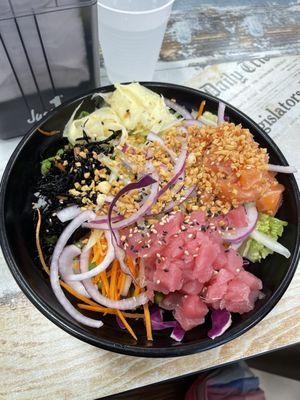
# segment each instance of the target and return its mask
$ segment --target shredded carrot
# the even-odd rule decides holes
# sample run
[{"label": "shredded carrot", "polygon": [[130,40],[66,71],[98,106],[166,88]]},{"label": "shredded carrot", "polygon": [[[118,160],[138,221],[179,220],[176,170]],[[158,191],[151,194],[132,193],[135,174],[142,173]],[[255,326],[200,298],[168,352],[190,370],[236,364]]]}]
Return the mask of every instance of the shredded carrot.
[{"label": "shredded carrot", "polygon": [[96,246],[93,246],[93,253],[92,262],[95,262],[96,263],[99,258],[100,254],[99,255],[99,250],[98,246],[94,245]]},{"label": "shredded carrot", "polygon": [[37,130],[41,133],[46,136],[53,136],[59,133],[61,131],[57,130],[54,130],[49,132],[49,131],[42,130],[41,128],[37,128]]},{"label": "shredded carrot", "polygon": [[102,312],[100,313],[116,314],[116,311],[113,309],[102,306],[96,303],[96,305],[88,305],[79,303],[77,304],[80,309],[83,309],[93,311]]},{"label": "shredded carrot", "polygon": [[111,276],[112,271],[111,268],[107,271],[107,277],[110,278]]},{"label": "shredded carrot", "polygon": [[206,102],[204,99],[203,101],[201,101],[196,117],[196,119],[198,119],[202,116]]},{"label": "shredded carrot", "polygon": [[41,219],[41,213],[39,209],[37,209],[38,216],[38,220],[36,228],[36,245],[40,261],[43,267],[43,268],[48,275],[50,274],[50,272],[49,268],[46,264],[43,254],[40,242],[40,237]]},{"label": "shredded carrot", "polygon": [[136,296],[140,294],[140,288],[137,286],[136,285],[134,291],[133,296]]},{"label": "shredded carrot", "polygon": [[74,270],[79,272],[79,262],[77,261],[75,261],[73,265],[73,268]]},{"label": "shredded carrot", "polygon": [[75,290],[63,281],[60,280],[59,282],[61,286],[65,289],[76,298],[92,306],[96,306],[99,304],[89,299],[75,291]]},{"label": "shredded carrot", "polygon": [[109,298],[115,300],[117,296],[116,295],[116,289],[117,289],[116,285],[118,268],[119,268],[119,262],[115,259],[112,264],[111,273],[110,283],[109,294]]},{"label": "shredded carrot", "polygon": [[[89,311],[106,313],[113,314],[117,315],[117,311],[116,309],[106,308],[99,305],[93,306],[79,303],[78,306],[81,309],[89,310]],[[138,313],[130,313],[122,312],[123,316],[127,318],[138,319],[144,319],[144,314]]]},{"label": "shredded carrot", "polygon": [[101,281],[100,274],[97,275],[93,277],[92,276],[92,280],[94,284],[98,284],[99,281]]},{"label": "shredded carrot", "polygon": [[[117,282],[122,278],[118,277],[118,273],[123,273],[120,268],[120,263],[116,260],[114,260],[112,264],[111,272],[109,296],[111,299],[118,300],[120,295],[118,291],[118,287]],[[136,341],[138,339],[137,338],[133,330],[126,320],[124,315],[120,310],[116,310],[117,315],[120,319],[126,328],[127,330]]]},{"label": "shredded carrot", "polygon": [[128,323],[123,314],[120,310],[117,310],[117,314],[120,319],[126,328],[127,330],[136,341],[137,339],[137,338],[134,332],[131,327]]},{"label": "shredded carrot", "polygon": [[98,247],[99,251],[99,255],[103,257],[105,254],[104,247],[103,249],[104,244],[102,240],[98,241],[96,244]]},{"label": "shredded carrot", "polygon": [[132,257],[127,257],[126,260],[125,260],[128,267],[133,277],[136,278],[136,271],[135,264]]},{"label": "shredded carrot", "polygon": [[66,172],[66,170],[62,163],[56,162],[55,163],[55,167],[56,167],[62,171],[62,172]]},{"label": "shredded carrot", "polygon": [[109,285],[107,277],[106,271],[104,271],[100,273],[102,285],[102,294],[104,295],[108,295],[109,291]]},{"label": "shredded carrot", "polygon": [[121,271],[119,276],[118,283],[118,296],[120,296],[123,290],[124,284],[125,284],[126,274],[122,271]]},{"label": "shredded carrot", "polygon": [[147,339],[150,341],[153,341],[152,329],[151,322],[150,314],[149,309],[148,303],[147,303],[142,307],[144,308],[145,322],[147,335]]}]

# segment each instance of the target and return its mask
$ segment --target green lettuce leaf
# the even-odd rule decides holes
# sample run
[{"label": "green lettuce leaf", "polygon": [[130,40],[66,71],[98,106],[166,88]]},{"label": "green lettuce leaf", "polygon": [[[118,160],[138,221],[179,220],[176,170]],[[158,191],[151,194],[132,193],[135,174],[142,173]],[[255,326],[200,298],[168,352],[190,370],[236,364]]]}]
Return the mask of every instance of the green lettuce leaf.
[{"label": "green lettuce leaf", "polygon": [[[284,227],[288,225],[287,222],[281,220],[259,212],[259,216],[257,224],[256,229],[257,230],[269,236],[275,240],[282,236],[284,229]],[[252,262],[259,262],[263,259],[265,259],[268,255],[274,252],[252,238],[248,238],[240,248],[239,253],[244,257],[248,259]]]}]

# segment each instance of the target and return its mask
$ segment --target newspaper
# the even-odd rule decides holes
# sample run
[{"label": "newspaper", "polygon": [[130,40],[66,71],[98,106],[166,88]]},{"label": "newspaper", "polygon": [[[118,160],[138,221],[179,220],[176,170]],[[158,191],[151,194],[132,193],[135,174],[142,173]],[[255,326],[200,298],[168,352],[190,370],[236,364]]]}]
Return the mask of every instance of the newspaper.
[{"label": "newspaper", "polygon": [[195,69],[190,68],[190,78],[185,81],[185,85],[190,86],[223,99],[238,108],[256,121],[263,130],[273,138],[287,158],[290,164],[295,165],[300,171],[300,159],[299,155],[300,149],[300,56],[291,56],[276,58],[265,57],[239,62],[233,62],[213,65]]}]

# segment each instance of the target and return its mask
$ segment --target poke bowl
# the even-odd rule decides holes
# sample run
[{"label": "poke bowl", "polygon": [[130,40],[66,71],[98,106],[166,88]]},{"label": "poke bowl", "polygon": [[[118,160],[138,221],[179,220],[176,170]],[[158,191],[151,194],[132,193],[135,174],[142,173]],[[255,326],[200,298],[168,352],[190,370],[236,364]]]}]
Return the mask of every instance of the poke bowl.
[{"label": "poke bowl", "polygon": [[97,347],[129,355],[149,357],[171,357],[201,352],[228,342],[249,330],[270,312],[287,289],[299,262],[299,191],[290,166],[275,143],[254,121],[232,106],[212,96],[194,89],[172,84],[149,82],[102,87],[70,101],[49,112],[21,141],[8,163],[1,184],[1,214],[0,237],[4,256],[15,279],[27,297],[45,316],[68,333]]}]

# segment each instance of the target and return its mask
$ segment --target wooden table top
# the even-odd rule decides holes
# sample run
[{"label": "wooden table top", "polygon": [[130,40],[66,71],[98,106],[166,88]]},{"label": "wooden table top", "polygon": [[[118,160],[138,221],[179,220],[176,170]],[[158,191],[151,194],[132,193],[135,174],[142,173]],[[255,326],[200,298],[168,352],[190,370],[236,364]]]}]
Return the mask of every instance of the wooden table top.
[{"label": "wooden table top", "polygon": [[[256,326],[242,336],[227,344],[207,352],[179,358],[167,359],[145,359],[119,355],[92,347],[67,334],[44,317],[27,299],[13,280],[1,253],[0,258],[0,352],[1,356],[0,369],[0,399],[27,400],[77,399],[89,400],[117,393],[244,358],[250,357],[300,342],[300,271],[298,270],[287,291],[271,313]],[[157,79],[182,83],[186,82],[176,72],[177,67],[182,69],[235,60],[243,61],[251,57],[293,55],[300,54],[300,5],[288,0],[275,1],[269,6],[258,0],[230,1],[231,7],[221,8],[222,1],[214,1],[214,8],[208,0],[201,7],[197,7],[198,0],[188,0],[176,3],[170,19],[156,74]],[[10,155],[19,141],[18,138],[0,142],[0,177]],[[300,147],[299,139],[286,137],[284,145],[284,151],[288,158],[294,151],[295,145]]]}]

